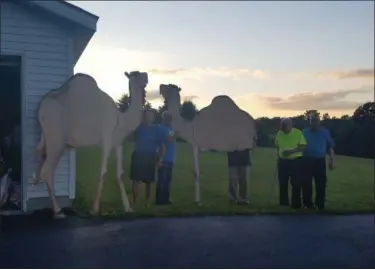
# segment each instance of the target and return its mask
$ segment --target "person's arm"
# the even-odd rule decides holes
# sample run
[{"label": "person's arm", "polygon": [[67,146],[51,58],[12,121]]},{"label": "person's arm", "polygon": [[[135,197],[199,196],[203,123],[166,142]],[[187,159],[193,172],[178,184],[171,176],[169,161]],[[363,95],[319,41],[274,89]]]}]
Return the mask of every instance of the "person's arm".
[{"label": "person's arm", "polygon": [[280,159],[279,158],[279,146],[278,141],[279,131],[276,135],[275,140],[276,154],[276,160]]},{"label": "person's arm", "polygon": [[300,139],[299,143],[295,149],[293,149],[293,152],[296,153],[304,151],[305,147],[306,149],[307,143],[303,133],[301,131],[300,133]]},{"label": "person's arm", "polygon": [[253,138],[253,148],[249,150],[252,150],[257,147],[257,141],[258,137],[256,133]]},{"label": "person's arm", "polygon": [[136,141],[137,137],[138,129],[139,131],[139,126],[131,133],[130,134],[126,139],[128,141]]},{"label": "person's arm", "polygon": [[157,132],[157,140],[159,147],[157,158],[158,162],[158,166],[161,166],[162,161],[166,151],[165,142],[167,141],[168,137],[168,136],[164,130],[159,126],[158,125]]},{"label": "person's arm", "polygon": [[284,151],[283,155],[290,155],[296,153],[303,152],[307,145],[306,139],[305,138],[302,132],[300,134],[300,140],[296,148],[289,150]]},{"label": "person's arm", "polygon": [[329,168],[333,170],[335,157],[334,148],[335,144],[333,139],[329,131],[329,130],[326,129],[326,136],[328,148],[329,162]]},{"label": "person's arm", "polygon": [[167,139],[165,140],[169,141],[173,141],[175,138],[175,132],[172,130],[171,130],[168,132]]},{"label": "person's arm", "polygon": [[161,143],[159,147],[158,155],[158,159],[160,162],[163,158],[165,154],[166,150],[165,144],[163,143]]},{"label": "person's arm", "polygon": [[166,148],[164,143],[161,143],[159,146],[159,147],[157,155],[157,167],[161,167],[162,165],[163,158],[166,151]]}]

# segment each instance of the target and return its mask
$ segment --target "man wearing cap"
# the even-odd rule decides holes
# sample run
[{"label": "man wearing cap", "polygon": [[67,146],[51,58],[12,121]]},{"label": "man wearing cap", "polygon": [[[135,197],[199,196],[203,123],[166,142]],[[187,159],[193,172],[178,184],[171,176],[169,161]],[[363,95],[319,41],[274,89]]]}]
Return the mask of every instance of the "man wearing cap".
[{"label": "man wearing cap", "polygon": [[[304,173],[305,175],[302,189],[303,191],[303,201],[306,208],[312,209],[316,206],[319,210],[323,210],[325,205],[325,194],[327,178],[326,173],[326,155],[329,154],[329,169],[333,169],[334,165],[334,142],[329,131],[320,125],[320,119],[318,115],[312,114],[310,117],[310,127],[303,130],[304,137],[306,138],[307,146],[303,153],[304,157]],[[312,182],[313,178],[315,182],[315,206],[313,205],[312,198]]]},{"label": "man wearing cap", "polygon": [[275,143],[277,151],[278,167],[279,193],[279,202],[281,206],[289,206],[288,187],[289,180],[292,187],[292,192],[291,207],[297,209],[301,208],[301,198],[302,166],[302,155],[303,151],[306,146],[306,141],[301,131],[297,128],[293,128],[293,124],[291,118],[284,118],[281,122],[281,127],[276,136]]}]

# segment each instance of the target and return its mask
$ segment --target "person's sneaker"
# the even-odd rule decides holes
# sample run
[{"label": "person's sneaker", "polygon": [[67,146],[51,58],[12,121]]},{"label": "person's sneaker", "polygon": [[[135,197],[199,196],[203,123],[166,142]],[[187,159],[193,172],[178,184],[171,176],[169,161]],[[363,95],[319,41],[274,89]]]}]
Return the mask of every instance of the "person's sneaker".
[{"label": "person's sneaker", "polygon": [[239,203],[238,202],[238,201],[234,199],[230,199],[230,203],[235,204]]},{"label": "person's sneaker", "polygon": [[304,206],[304,209],[307,210],[314,210],[317,208],[313,205],[309,206]]},{"label": "person's sneaker", "polygon": [[244,205],[250,204],[249,200],[247,200],[241,199],[237,201],[237,204]]},{"label": "person's sneaker", "polygon": [[247,200],[243,200],[245,201],[238,201],[238,204],[241,205],[248,205],[251,203]]},{"label": "person's sneaker", "polygon": [[154,204],[158,205],[169,205],[173,203],[169,200],[167,201],[159,201]]}]

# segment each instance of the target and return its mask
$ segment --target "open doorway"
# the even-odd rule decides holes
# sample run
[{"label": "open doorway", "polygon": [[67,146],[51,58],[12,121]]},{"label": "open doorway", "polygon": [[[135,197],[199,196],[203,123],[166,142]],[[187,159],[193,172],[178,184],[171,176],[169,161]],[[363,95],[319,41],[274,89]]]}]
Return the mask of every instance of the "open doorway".
[{"label": "open doorway", "polygon": [[20,210],[22,205],[21,201],[22,191],[22,165],[21,112],[21,56],[7,56],[0,56],[0,147],[0,196],[0,212],[15,210]]}]

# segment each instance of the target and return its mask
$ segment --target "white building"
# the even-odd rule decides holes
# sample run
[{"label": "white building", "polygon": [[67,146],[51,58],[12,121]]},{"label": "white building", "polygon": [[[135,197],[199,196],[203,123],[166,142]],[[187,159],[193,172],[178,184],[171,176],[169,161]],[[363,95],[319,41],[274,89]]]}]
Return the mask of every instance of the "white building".
[{"label": "white building", "polygon": [[[0,71],[4,74],[14,74],[6,78],[20,77],[12,82],[13,87],[5,91],[19,91],[21,128],[22,132],[22,149],[21,210],[25,212],[50,207],[51,203],[45,184],[34,185],[32,175],[38,165],[39,159],[35,154],[35,148],[40,138],[40,128],[37,118],[37,112],[41,99],[48,91],[60,87],[73,73],[74,67],[95,32],[98,17],[64,1],[12,1],[0,3]],[[69,206],[75,196],[75,154],[73,150],[66,152],[58,165],[54,179],[55,191],[62,206]],[[0,91],[4,91],[4,86],[0,85]]]}]

